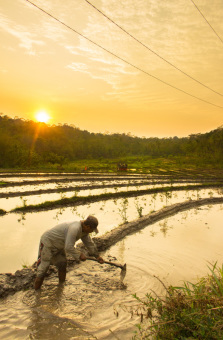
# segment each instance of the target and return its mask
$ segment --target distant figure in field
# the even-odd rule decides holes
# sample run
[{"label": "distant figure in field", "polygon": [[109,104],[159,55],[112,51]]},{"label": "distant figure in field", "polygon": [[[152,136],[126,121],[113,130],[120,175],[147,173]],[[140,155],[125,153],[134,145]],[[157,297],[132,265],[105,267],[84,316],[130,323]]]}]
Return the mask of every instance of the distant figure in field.
[{"label": "distant figure in field", "polygon": [[50,264],[56,265],[58,269],[58,275],[60,284],[66,280],[66,269],[67,263],[66,254],[70,254],[76,261],[84,261],[88,258],[81,251],[74,247],[77,240],[81,239],[88,250],[89,254],[95,257],[100,264],[104,263],[103,257],[100,257],[96,246],[88,234],[94,232],[98,233],[98,221],[96,217],[89,215],[86,220],[60,223],[51,229],[45,232],[41,237],[40,241],[37,265],[37,276],[35,280],[34,287],[36,290],[40,288]]},{"label": "distant figure in field", "polygon": [[127,164],[125,163],[118,163],[117,168],[118,171],[127,171]]}]

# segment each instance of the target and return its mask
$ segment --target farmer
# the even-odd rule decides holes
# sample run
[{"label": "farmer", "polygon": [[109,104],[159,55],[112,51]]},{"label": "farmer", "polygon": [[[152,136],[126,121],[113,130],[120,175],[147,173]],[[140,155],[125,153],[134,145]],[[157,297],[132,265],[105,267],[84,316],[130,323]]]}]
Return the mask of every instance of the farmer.
[{"label": "farmer", "polygon": [[64,282],[66,277],[66,269],[67,263],[66,254],[70,254],[77,262],[86,260],[86,255],[74,247],[76,241],[81,239],[88,250],[89,254],[94,256],[101,265],[104,261],[102,257],[100,257],[96,246],[89,236],[90,233],[94,232],[98,233],[98,221],[96,217],[89,215],[86,220],[69,222],[65,222],[57,225],[51,229],[47,231],[41,236],[39,250],[37,265],[37,276],[35,280],[34,287],[36,290],[40,288],[43,282],[46,273],[50,265],[53,264],[57,266],[58,270],[59,283]]}]

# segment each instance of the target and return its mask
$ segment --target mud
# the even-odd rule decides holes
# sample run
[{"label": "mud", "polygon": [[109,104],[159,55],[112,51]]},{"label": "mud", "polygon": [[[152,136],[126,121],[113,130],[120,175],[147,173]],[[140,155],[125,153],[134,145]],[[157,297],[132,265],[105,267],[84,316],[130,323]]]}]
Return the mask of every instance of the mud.
[{"label": "mud", "polygon": [[[198,207],[204,205],[215,204],[219,204],[223,202],[223,197],[219,197],[215,198],[207,198],[194,201],[192,200],[179,203],[166,207],[158,211],[142,217],[134,221],[119,226],[101,237],[92,238],[97,245],[99,251],[104,251],[106,250],[116,243],[121,240],[126,236],[134,233],[145,227],[165,218],[175,214],[182,211],[187,210]],[[4,297],[10,294],[13,294],[18,291],[24,290],[28,290],[33,287],[33,283],[36,273],[35,263],[31,268],[26,268],[16,271],[13,275],[12,273],[0,274],[0,298]],[[53,279],[57,278],[57,271],[55,267],[51,266],[44,281],[48,282]],[[68,272],[73,269],[75,265],[72,261],[68,261]],[[83,244],[79,246],[83,249]]]},{"label": "mud", "polygon": [[2,209],[0,209],[0,215],[2,215],[6,214],[6,211]]}]

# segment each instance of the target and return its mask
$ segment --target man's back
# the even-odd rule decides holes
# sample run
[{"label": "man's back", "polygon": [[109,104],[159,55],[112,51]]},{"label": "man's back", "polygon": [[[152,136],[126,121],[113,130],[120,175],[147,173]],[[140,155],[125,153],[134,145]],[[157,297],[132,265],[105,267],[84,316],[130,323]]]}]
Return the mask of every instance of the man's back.
[{"label": "man's back", "polygon": [[47,243],[48,246],[57,248],[58,249],[64,249],[67,239],[71,239],[69,240],[74,242],[81,237],[81,222],[79,221],[72,221],[70,222],[63,222],[48,230],[42,235],[41,239],[43,243]]}]

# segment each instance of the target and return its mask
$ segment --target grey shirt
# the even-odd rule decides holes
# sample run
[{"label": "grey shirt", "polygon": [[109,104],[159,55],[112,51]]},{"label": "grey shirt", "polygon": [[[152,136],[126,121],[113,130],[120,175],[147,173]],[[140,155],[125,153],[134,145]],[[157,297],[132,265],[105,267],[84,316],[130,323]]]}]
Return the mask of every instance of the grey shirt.
[{"label": "grey shirt", "polygon": [[80,254],[81,253],[78,249],[74,247],[75,244],[80,238],[84,244],[89,252],[89,254],[97,257],[99,254],[96,246],[87,233],[83,233],[81,223],[80,221],[73,221],[71,222],[64,222],[57,225],[43,234],[41,238],[41,242],[46,246],[52,249],[56,250],[60,250],[64,249],[66,253],[72,256],[75,260],[79,260]]}]

